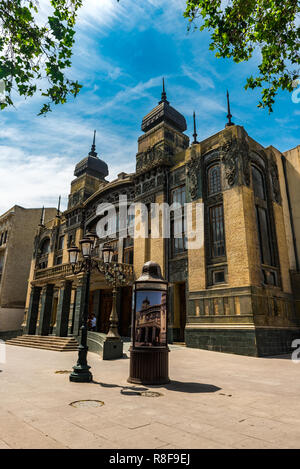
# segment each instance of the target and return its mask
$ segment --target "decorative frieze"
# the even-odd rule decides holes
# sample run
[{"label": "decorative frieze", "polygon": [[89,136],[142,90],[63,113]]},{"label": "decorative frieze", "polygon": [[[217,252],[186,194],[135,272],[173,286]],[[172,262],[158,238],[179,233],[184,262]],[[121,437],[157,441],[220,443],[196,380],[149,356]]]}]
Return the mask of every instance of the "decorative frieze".
[{"label": "decorative frieze", "polygon": [[170,158],[173,153],[171,148],[163,143],[159,142],[154,145],[150,147],[144,152],[137,155],[136,166],[136,173],[138,174],[152,169],[162,165],[170,165]]},{"label": "decorative frieze", "polygon": [[246,139],[239,140],[234,137],[229,140],[225,141],[221,147],[220,158],[224,165],[225,178],[227,183],[230,188],[237,184],[242,184],[248,186],[250,185],[250,160],[249,145]]},{"label": "decorative frieze", "polygon": [[186,166],[186,174],[188,179],[189,189],[190,196],[192,201],[198,198],[198,189],[199,175],[201,167],[201,161],[198,155],[197,154],[195,147],[191,147],[191,158],[188,162]]}]

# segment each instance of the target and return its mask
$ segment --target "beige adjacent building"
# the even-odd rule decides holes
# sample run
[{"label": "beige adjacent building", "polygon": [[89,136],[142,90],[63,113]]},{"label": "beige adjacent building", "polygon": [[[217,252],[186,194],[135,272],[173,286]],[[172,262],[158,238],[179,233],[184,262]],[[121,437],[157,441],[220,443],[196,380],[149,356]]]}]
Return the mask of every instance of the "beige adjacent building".
[{"label": "beige adjacent building", "polygon": [[[0,216],[0,338],[6,338],[14,336],[20,333],[21,327],[24,317],[26,294],[28,286],[28,280],[34,240],[37,226],[41,218],[42,209],[27,209],[16,205]],[[44,213],[45,221],[54,216],[57,210],[47,208]]]}]

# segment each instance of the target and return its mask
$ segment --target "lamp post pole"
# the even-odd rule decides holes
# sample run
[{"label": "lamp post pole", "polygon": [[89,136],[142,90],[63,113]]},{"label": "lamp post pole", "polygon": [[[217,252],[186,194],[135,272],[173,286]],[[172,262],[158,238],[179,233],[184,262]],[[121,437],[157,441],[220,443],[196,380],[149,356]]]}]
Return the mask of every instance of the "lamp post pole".
[{"label": "lamp post pole", "polygon": [[89,299],[90,287],[90,269],[88,269],[86,273],[85,296],[84,309],[80,328],[81,334],[80,333],[81,339],[80,344],[78,347],[78,359],[77,364],[73,367],[73,371],[70,375],[70,381],[81,382],[88,382],[92,381],[92,373],[89,371],[90,367],[87,363],[87,355],[88,351],[87,340],[87,328]]},{"label": "lamp post pole", "polygon": [[88,232],[86,236],[80,242],[83,259],[77,266],[78,255],[80,251],[77,247],[72,247],[68,249],[69,256],[69,260],[71,264],[73,273],[76,274],[83,272],[85,273],[85,296],[83,313],[81,318],[80,335],[80,343],[78,347],[78,358],[77,363],[74,367],[69,377],[70,381],[77,382],[88,382],[92,381],[92,374],[90,371],[90,367],[87,363],[87,355],[88,351],[87,340],[87,330],[88,312],[89,304],[90,282],[91,271],[93,267],[93,262],[91,256],[91,250],[96,238],[96,236]]}]

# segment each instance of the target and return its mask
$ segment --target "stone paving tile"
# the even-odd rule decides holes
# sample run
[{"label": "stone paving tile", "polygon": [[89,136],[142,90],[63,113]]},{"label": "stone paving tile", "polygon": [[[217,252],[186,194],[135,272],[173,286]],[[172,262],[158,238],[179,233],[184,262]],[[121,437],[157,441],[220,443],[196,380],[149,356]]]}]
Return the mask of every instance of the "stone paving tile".
[{"label": "stone paving tile", "polygon": [[48,434],[44,434],[21,420],[15,416],[7,412],[5,415],[1,414],[0,423],[0,439],[4,441],[10,447],[16,449],[62,449],[66,447],[56,439],[56,435],[52,438]]},{"label": "stone paving tile", "polygon": [[[77,352],[61,353],[7,346],[7,364],[1,365],[0,396],[0,445],[23,448],[36,447],[113,448],[144,448],[146,443],[152,448],[166,447],[171,448],[271,448],[275,446],[285,448],[300,448],[300,406],[299,397],[300,389],[299,370],[290,360],[274,359],[260,359],[194,349],[173,348],[170,354],[170,385],[143,387],[164,394],[158,398],[146,398],[132,394],[143,386],[132,386],[127,381],[129,370],[129,360],[102,361],[97,355],[90,353],[88,358],[96,383],[70,383],[67,374],[55,374],[55,370],[70,370],[76,361]],[[70,402],[82,399],[95,399],[104,401],[105,405],[99,408],[76,408],[69,406]]]},{"label": "stone paving tile", "polygon": [[246,438],[234,444],[233,443],[233,448],[236,449],[275,449],[279,448],[275,444],[265,441],[258,439],[250,438]]},{"label": "stone paving tile", "polygon": [[0,447],[1,451],[3,449],[10,449],[10,445],[9,447],[5,442],[1,440],[0,443]]},{"label": "stone paving tile", "polygon": [[203,449],[201,448],[214,449],[219,448],[224,446],[204,437],[206,435],[194,435],[166,425],[157,423],[154,423],[150,425],[136,430],[132,430],[133,436],[134,439],[145,440],[152,436],[154,436],[168,444],[175,445],[180,448],[185,449]]},{"label": "stone paving tile", "polygon": [[94,434],[75,424],[68,422],[63,419],[57,420],[34,419],[31,423],[31,426],[42,433],[56,439],[62,444],[69,448],[77,448],[81,449],[86,448],[103,448],[103,439],[97,435]]},{"label": "stone paving tile", "polygon": [[104,446],[104,448],[113,449],[157,449],[161,448],[167,444],[163,441],[153,436],[149,436],[146,441],[139,438],[133,437],[125,438],[119,438],[118,442],[114,443],[108,442],[108,446]]}]

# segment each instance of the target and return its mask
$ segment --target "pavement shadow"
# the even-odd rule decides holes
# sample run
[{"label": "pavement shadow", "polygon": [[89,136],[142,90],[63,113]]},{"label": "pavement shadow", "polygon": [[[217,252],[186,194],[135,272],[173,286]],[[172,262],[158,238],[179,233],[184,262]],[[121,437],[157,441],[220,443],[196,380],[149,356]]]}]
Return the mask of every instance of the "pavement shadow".
[{"label": "pavement shadow", "polygon": [[191,382],[183,382],[172,380],[171,379],[170,383],[164,385],[165,388],[171,391],[189,393],[211,393],[216,392],[222,389],[220,387],[210,384]]},{"label": "pavement shadow", "polygon": [[122,386],[118,385],[99,382],[93,380],[92,383],[99,385],[105,388],[121,388],[121,394],[126,395],[140,395],[141,392],[148,391],[152,388],[163,387],[168,390],[177,392],[192,393],[210,393],[217,392],[223,388],[214,385],[202,383],[188,382],[181,382],[173,380],[167,384],[163,385],[149,385],[148,387],[138,386]]},{"label": "pavement shadow", "polygon": [[124,386],[99,382],[93,380],[92,383],[99,385],[102,387],[107,388],[120,388],[121,390],[121,394],[128,395],[140,395],[141,393],[142,392],[147,391],[150,389],[149,388],[137,386]]},{"label": "pavement shadow", "polygon": [[291,359],[291,354],[285,354],[283,355],[266,356],[261,357],[259,358],[270,359],[276,359],[287,360],[291,360],[292,358]]}]

